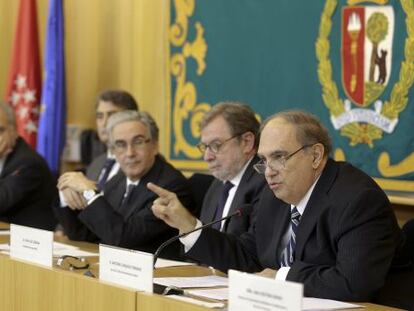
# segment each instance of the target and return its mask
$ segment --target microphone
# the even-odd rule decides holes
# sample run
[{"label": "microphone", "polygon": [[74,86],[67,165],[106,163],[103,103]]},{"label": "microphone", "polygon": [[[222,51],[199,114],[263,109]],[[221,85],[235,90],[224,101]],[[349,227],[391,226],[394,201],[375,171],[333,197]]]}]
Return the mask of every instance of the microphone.
[{"label": "microphone", "polygon": [[251,213],[253,209],[253,205],[251,204],[244,204],[234,212],[220,219],[210,222],[199,227],[184,233],[180,234],[169,239],[164,242],[159,246],[154,254],[154,261],[153,263],[154,267],[159,256],[163,249],[177,240],[192,233],[203,229],[211,226],[214,224],[218,223],[236,216],[240,217]]}]

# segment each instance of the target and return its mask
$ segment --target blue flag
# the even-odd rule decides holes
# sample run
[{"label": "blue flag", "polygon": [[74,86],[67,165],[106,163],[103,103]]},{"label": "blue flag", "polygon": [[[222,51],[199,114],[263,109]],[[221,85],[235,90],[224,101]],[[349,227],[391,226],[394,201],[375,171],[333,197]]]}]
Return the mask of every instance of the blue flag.
[{"label": "blue flag", "polygon": [[63,13],[61,0],[50,0],[49,5],[49,11],[47,29],[45,55],[45,70],[46,74],[43,86],[41,106],[41,113],[39,123],[37,150],[47,161],[51,170],[54,174],[58,175],[59,171],[61,154],[65,143],[66,127],[65,78],[64,53]]}]

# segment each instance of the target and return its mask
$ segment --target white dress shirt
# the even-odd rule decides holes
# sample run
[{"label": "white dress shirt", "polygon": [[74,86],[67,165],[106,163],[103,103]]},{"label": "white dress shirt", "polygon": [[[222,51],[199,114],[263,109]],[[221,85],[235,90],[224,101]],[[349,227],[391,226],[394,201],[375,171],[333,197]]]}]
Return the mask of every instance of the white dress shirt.
[{"label": "white dress shirt", "polygon": [[[224,208],[222,216],[223,217],[227,216],[229,212],[232,203],[236,192],[243,176],[248,166],[253,158],[246,162],[246,163],[241,170],[233,179],[229,180],[234,186],[230,189]],[[179,239],[184,246],[185,253],[186,251],[187,253],[196,242],[201,234],[201,230],[200,230],[183,237]],[[196,228],[202,227],[202,222],[197,218]],[[220,230],[222,230],[225,221],[222,221]]]},{"label": "white dress shirt", "polygon": [[[318,177],[309,189],[305,195],[296,207],[301,216],[302,216],[306,208],[308,202],[316,184],[319,179],[319,177]],[[280,245],[278,249],[278,255],[277,259],[279,259],[283,251],[286,247],[289,242],[292,232],[291,222],[289,222],[288,230],[286,232],[282,238]],[[286,280],[287,275],[290,269],[290,267],[282,267],[277,271],[276,276],[276,280]],[[295,206],[291,204],[291,212]],[[299,225],[300,227],[300,222]]]}]

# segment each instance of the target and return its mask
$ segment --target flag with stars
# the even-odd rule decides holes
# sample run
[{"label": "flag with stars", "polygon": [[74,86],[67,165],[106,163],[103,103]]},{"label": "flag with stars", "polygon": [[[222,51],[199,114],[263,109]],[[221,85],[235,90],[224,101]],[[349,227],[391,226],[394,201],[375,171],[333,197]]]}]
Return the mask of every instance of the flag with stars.
[{"label": "flag with stars", "polygon": [[37,13],[35,0],[21,0],[18,14],[11,65],[6,93],[6,99],[14,109],[16,117],[17,129],[18,133],[22,137],[34,148],[36,147],[38,119],[39,115],[39,103],[41,95],[41,77],[37,25]]},{"label": "flag with stars", "polygon": [[64,27],[63,15],[62,0],[49,0],[49,12],[47,26],[44,67],[45,65],[45,78],[42,92],[41,111],[39,123],[37,150],[47,161],[52,172],[58,176],[60,165],[60,160],[65,141],[66,118],[65,91],[64,41],[64,36],[63,25]]}]

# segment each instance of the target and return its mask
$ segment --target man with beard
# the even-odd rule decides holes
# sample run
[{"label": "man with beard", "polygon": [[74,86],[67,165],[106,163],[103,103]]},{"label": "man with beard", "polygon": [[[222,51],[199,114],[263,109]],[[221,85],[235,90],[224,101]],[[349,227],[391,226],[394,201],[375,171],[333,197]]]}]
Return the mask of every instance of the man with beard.
[{"label": "man with beard", "polygon": [[[258,142],[259,123],[250,107],[241,103],[231,102],[224,102],[215,105],[203,118],[200,124],[201,134],[201,141],[198,146],[207,164],[212,175],[216,178],[209,188],[204,198],[200,216],[200,220],[205,223],[220,219],[232,213],[245,204],[256,204],[265,183],[265,179],[254,171],[253,166],[258,160],[256,155]],[[234,217],[227,221],[223,221],[214,225],[215,229],[228,233],[239,235],[248,230],[252,222],[252,213],[246,213],[238,217]]]}]

